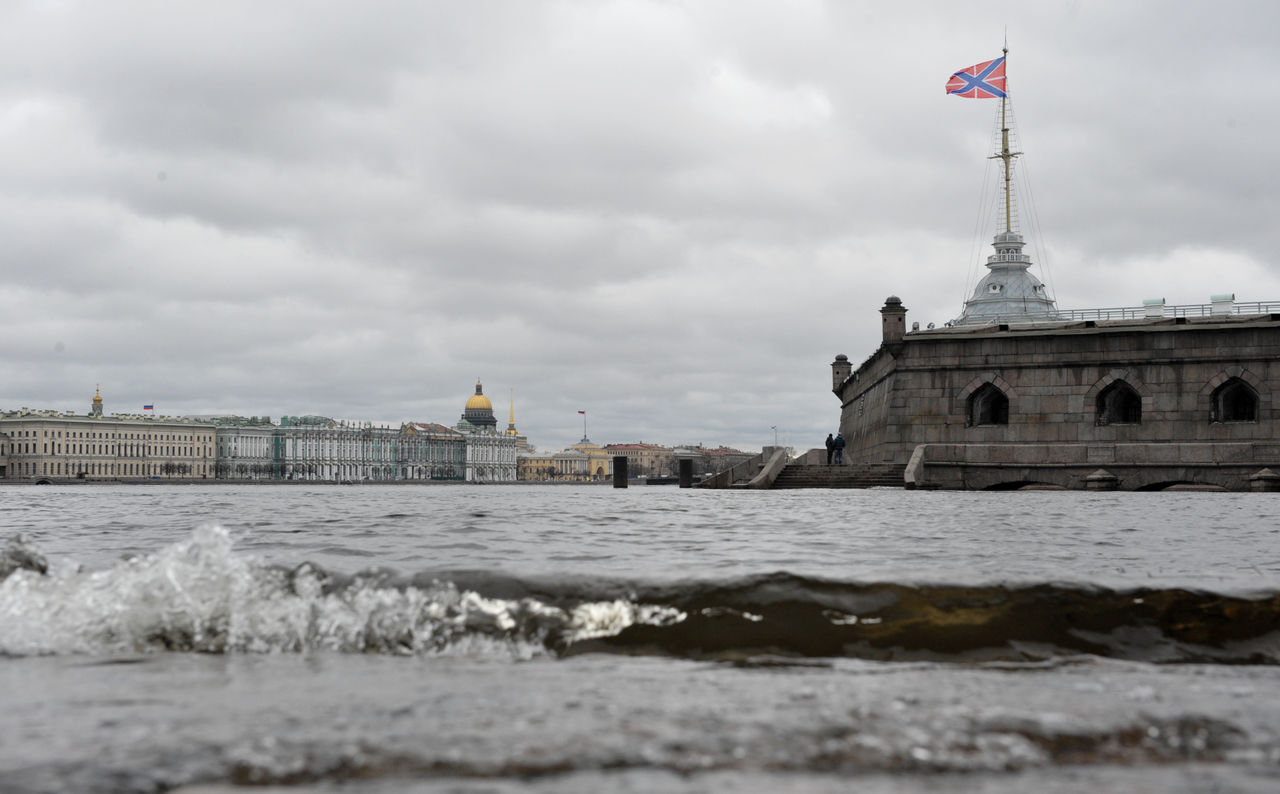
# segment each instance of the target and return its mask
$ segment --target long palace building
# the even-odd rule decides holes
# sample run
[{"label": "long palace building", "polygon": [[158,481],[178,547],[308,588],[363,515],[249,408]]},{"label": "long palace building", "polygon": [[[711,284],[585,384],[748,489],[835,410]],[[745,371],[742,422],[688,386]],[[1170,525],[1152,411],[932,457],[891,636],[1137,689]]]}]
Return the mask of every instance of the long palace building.
[{"label": "long palace building", "polygon": [[92,479],[211,478],[215,475],[215,427],[210,423],[187,419],[122,415],[104,416],[101,393],[95,393],[89,414],[83,415],[66,412],[20,410],[0,415],[0,477],[7,479]]},{"label": "long palace building", "polygon": [[383,481],[451,481],[510,482],[516,480],[515,451],[520,437],[514,428],[514,409],[507,433],[497,433],[491,405],[478,384],[457,429],[433,423],[408,422],[395,427],[336,420],[320,416],[284,416],[277,425],[265,417],[164,417],[104,414],[101,393],[96,391],[89,413],[21,410],[0,413],[0,479],[25,482],[180,480],[220,479],[352,482]]},{"label": "long palace building", "polygon": [[[405,423],[397,427],[378,427],[368,423],[348,423],[317,416],[282,417],[279,427],[272,428],[271,443],[265,454],[270,460],[252,461],[250,471],[267,465],[273,479],[336,481],[388,481],[465,480],[467,443],[464,435],[437,424]],[[232,427],[219,428],[226,436],[240,438],[242,445],[254,428]],[[238,464],[231,463],[232,472],[238,471]]]}]

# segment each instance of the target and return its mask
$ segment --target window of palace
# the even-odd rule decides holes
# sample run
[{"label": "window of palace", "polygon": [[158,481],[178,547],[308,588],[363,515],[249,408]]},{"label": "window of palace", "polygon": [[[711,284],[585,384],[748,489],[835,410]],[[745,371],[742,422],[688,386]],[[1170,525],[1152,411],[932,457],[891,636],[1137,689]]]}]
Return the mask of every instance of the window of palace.
[{"label": "window of palace", "polygon": [[1097,415],[1096,423],[1100,425],[1121,424],[1141,424],[1142,403],[1141,397],[1134,388],[1122,380],[1117,380],[1106,387],[1098,394],[1096,403]]},{"label": "window of palace", "polygon": [[1256,422],[1258,418],[1258,394],[1244,381],[1233,377],[1213,391],[1211,402],[1211,422]]},{"label": "window of palace", "polygon": [[1005,394],[997,387],[990,383],[985,383],[969,397],[967,407],[967,425],[972,426],[997,425],[1008,425],[1009,401]]}]

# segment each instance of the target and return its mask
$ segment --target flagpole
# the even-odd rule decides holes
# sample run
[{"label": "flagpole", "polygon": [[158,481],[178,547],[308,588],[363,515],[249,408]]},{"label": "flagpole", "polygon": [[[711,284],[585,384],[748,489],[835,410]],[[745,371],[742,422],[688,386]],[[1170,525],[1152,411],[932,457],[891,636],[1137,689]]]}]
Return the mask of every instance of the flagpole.
[{"label": "flagpole", "polygon": [[1007,38],[1002,51],[1004,59],[1005,76],[1005,84],[1003,94],[1001,98],[1001,126],[1002,138],[1000,155],[994,156],[1002,160],[1004,171],[1004,189],[1006,233],[1012,232],[1011,181],[1011,160],[1020,153],[1010,152],[1009,141],[1009,129],[1007,121],[1006,105],[1008,93],[1008,69],[1007,56],[1008,50]]},{"label": "flagpole", "polygon": [[1006,106],[1008,90],[1008,71],[1007,52],[1007,44],[1002,50],[1005,60],[1004,64],[1006,77],[1004,96],[1001,97],[1001,111],[1002,147],[1001,154],[1004,166],[1004,184],[1005,200],[1006,232],[1011,232],[1010,180],[1010,167],[1009,139],[1006,112]]}]

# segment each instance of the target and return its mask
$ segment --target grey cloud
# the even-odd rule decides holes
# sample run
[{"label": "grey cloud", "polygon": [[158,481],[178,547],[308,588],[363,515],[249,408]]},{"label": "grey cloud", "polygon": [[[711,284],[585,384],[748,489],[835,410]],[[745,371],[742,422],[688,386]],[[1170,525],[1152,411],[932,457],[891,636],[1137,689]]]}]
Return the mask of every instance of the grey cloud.
[{"label": "grey cloud", "polygon": [[[0,405],[83,409],[99,382],[113,411],[153,401],[168,412],[317,413],[354,419],[455,421],[478,376],[500,410],[514,389],[518,427],[548,449],[578,440],[585,409],[593,439],[758,445],[782,438],[815,446],[837,421],[827,365],[838,351],[860,362],[879,341],[878,309],[887,294],[899,294],[921,323],[954,317],[992,229],[974,230],[995,105],[943,96],[948,73],[997,54],[1010,5],[723,2],[495,2],[223,3],[200,6],[71,3],[6,7],[0,14],[0,328],[6,375]],[[1280,63],[1270,39],[1279,13],[1268,3],[1239,1],[1206,10],[1153,3],[1019,5],[1010,31],[1012,88],[1054,288],[1064,307],[1135,303],[1157,288],[1178,301],[1234,289],[1244,299],[1278,298],[1274,110],[1267,101]]]}]

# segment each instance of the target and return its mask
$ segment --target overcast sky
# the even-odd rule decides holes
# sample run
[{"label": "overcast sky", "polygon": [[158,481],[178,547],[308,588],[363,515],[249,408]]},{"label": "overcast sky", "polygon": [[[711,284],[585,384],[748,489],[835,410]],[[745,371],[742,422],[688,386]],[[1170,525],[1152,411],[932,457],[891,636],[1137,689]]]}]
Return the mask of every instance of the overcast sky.
[{"label": "overcast sky", "polygon": [[1280,88],[1280,3],[1257,2],[920,2],[592,0],[93,2],[8,0],[0,9],[0,406],[86,411],[98,383],[110,414],[155,404],[157,413],[319,414],[345,419],[455,423],[480,378],[504,428],[512,392],[518,427],[542,450],[557,450],[587,434],[596,442],[721,443],[753,450],[777,440],[802,448],[818,446],[839,420],[828,366],[838,352],[859,363],[879,344],[879,308],[890,293],[902,297],[912,321],[941,323],[958,315],[995,226],[977,227],[994,181],[989,160],[997,102],[945,96],[950,73],[999,54],[1007,27],[1009,86],[1038,228],[1019,199],[1037,269],[1062,308],[1206,302],[1212,293],[1234,292],[1241,301],[1280,300]]}]

